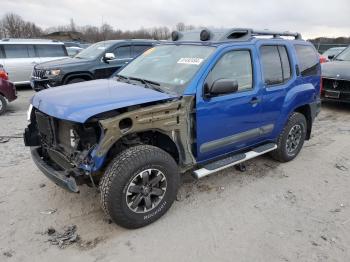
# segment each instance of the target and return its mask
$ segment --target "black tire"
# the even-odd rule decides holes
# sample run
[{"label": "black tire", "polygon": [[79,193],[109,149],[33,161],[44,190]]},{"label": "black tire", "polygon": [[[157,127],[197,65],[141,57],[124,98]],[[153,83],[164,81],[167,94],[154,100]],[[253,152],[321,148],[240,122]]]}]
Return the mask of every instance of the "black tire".
[{"label": "black tire", "polygon": [[[284,128],[279,136],[277,140],[277,149],[271,152],[271,156],[276,160],[282,162],[287,162],[293,160],[297,156],[301,149],[305,140],[306,135],[307,131],[307,124],[305,116],[302,114],[297,112],[293,112]],[[293,130],[297,129],[301,132],[294,136],[292,134]],[[296,139],[300,134],[300,139],[298,143],[297,142],[298,139]],[[295,137],[296,141],[292,141]],[[288,142],[291,140],[292,142]]]},{"label": "black tire", "polygon": [[1,94],[0,97],[0,115],[4,113],[6,111],[7,105],[7,101]]},{"label": "black tire", "polygon": [[[180,177],[177,164],[171,156],[166,152],[156,147],[148,145],[139,145],[125,150],[118,155],[112,160],[100,181],[101,199],[102,206],[106,214],[110,216],[115,223],[123,227],[131,229],[142,227],[147,225],[155,221],[165,214],[175,200],[180,182]],[[139,189],[144,187],[143,179],[145,172],[150,175],[153,171],[149,173],[148,170],[158,170],[162,176],[162,180],[157,179],[159,184],[166,183],[166,186],[161,189],[163,193],[162,198],[159,196],[152,196],[149,192],[149,196],[144,196],[139,190],[135,195],[130,196],[129,188],[134,186],[138,178],[143,185],[138,185]],[[132,210],[133,205],[138,197],[144,199],[139,201],[139,205],[146,204],[146,198],[153,199],[156,203],[152,202],[151,209],[145,211],[136,204],[136,210]],[[155,189],[150,185],[150,192]],[[156,179],[150,179],[149,184]],[[131,207],[129,201],[133,202]],[[152,178],[158,178],[158,175]]]},{"label": "black tire", "polygon": [[78,78],[73,78],[68,81],[67,80],[67,84],[70,84],[82,82],[86,81],[86,79],[80,78],[76,77]]}]

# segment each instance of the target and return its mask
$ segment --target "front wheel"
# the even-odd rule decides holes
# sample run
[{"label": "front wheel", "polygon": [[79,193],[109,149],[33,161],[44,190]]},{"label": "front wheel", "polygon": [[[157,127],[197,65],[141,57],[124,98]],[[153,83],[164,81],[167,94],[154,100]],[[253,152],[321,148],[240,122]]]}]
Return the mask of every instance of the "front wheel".
[{"label": "front wheel", "polygon": [[85,79],[81,78],[74,78],[70,80],[66,83],[68,84],[72,84],[87,81]]},{"label": "front wheel", "polygon": [[180,178],[177,165],[173,158],[166,152],[156,147],[148,145],[141,145],[129,148],[122,152],[113,159],[102,178],[100,184],[102,206],[106,214],[110,216],[113,221],[119,225],[126,228],[137,228],[145,226],[159,219],[170,208],[176,197],[180,181]]},{"label": "front wheel", "polygon": [[307,131],[307,124],[305,116],[302,113],[294,112],[290,117],[286,125],[281,133],[278,138],[277,143],[277,148],[275,151],[271,152],[271,156],[275,159],[281,162],[285,162],[289,161],[293,159],[297,156],[301,149],[305,140],[306,135]]}]

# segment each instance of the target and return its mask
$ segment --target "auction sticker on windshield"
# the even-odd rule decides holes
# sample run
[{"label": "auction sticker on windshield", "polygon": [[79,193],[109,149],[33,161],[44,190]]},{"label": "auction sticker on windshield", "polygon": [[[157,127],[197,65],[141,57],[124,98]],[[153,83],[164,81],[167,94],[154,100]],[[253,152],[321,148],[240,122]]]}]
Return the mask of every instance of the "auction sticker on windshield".
[{"label": "auction sticker on windshield", "polygon": [[198,65],[204,60],[201,58],[180,58],[177,63],[180,64],[185,64]]}]

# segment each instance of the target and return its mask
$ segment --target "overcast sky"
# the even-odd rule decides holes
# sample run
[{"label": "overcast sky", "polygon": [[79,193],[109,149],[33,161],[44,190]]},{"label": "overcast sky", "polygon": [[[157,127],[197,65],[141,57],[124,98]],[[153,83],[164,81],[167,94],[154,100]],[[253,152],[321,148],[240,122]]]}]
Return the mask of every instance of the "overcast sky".
[{"label": "overcast sky", "polygon": [[158,0],[113,0],[5,0],[1,0],[0,16],[8,12],[13,12],[19,14],[26,20],[34,22],[44,28],[68,24],[72,17],[77,25],[85,25],[89,24],[100,26],[102,21],[122,30],[145,28],[164,25],[173,28],[178,21],[199,26],[232,27],[251,27],[259,29],[287,30],[301,32],[305,38],[320,36],[350,36],[350,0],[272,0],[217,0],[213,1],[205,0],[168,0],[164,1]]}]

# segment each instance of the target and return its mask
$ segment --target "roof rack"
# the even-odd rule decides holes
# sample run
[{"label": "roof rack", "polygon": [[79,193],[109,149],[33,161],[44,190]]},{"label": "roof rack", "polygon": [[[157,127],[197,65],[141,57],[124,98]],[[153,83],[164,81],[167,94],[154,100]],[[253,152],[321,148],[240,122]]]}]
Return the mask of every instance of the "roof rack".
[{"label": "roof rack", "polygon": [[43,39],[27,38],[28,39],[24,38],[5,38],[1,39],[1,41],[6,42],[30,42],[28,41],[33,42],[59,42],[59,41],[52,39]]},{"label": "roof rack", "polygon": [[251,39],[256,36],[271,36],[274,38],[279,38],[283,36],[293,37],[298,40],[302,39],[301,34],[296,32],[282,31],[259,30],[255,30],[248,28],[238,28],[215,30],[211,30],[204,28],[206,29],[189,31],[185,32],[173,31],[170,38],[174,41],[180,41],[178,40],[185,41],[212,41],[216,42],[221,41],[246,41]]}]

